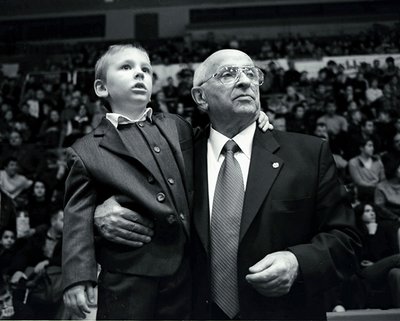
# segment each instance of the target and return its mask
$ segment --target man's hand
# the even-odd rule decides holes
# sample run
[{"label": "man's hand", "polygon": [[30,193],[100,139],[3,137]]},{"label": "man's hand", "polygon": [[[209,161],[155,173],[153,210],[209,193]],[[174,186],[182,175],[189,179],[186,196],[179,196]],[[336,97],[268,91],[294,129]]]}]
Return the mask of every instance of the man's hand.
[{"label": "man's hand", "polygon": [[262,111],[260,111],[259,117],[257,121],[258,123],[258,127],[264,132],[265,132],[269,129],[271,130],[273,129],[273,125],[269,122],[269,119],[267,115]]},{"label": "man's hand", "polygon": [[34,267],[34,271],[36,274],[40,274],[40,275],[44,274],[45,270],[45,269],[49,264],[49,260],[45,260],[40,262]]},{"label": "man's hand", "polygon": [[27,280],[28,278],[25,273],[24,273],[21,271],[16,271],[12,276],[10,282],[12,284],[16,284],[22,279],[23,279]]},{"label": "man's hand", "polygon": [[65,307],[70,311],[72,320],[77,319],[85,319],[86,314],[90,313],[89,305],[93,306],[97,303],[95,301],[95,297],[94,286],[89,282],[85,282],[87,283],[77,285],[70,288],[66,290],[63,296]]},{"label": "man's hand", "polygon": [[96,208],[94,218],[94,222],[101,235],[108,240],[117,243],[127,245],[134,247],[140,247],[144,244],[150,242],[153,235],[153,222],[139,214],[133,211],[123,207],[122,208],[116,200],[114,195]]},{"label": "man's hand", "polygon": [[277,252],[271,253],[251,267],[249,269],[250,274],[246,275],[246,280],[253,286],[256,291],[265,296],[270,297],[278,297],[287,294],[290,290],[299,273],[299,265],[296,257],[292,252],[286,251]]}]

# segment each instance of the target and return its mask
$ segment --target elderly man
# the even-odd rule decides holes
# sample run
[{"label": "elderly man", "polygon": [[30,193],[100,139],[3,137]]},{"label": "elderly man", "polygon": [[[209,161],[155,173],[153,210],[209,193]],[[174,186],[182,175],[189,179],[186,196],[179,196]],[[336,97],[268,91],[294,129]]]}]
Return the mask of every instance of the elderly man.
[{"label": "elderly man", "polygon": [[[318,138],[277,131],[262,132],[255,127],[260,110],[259,87],[263,81],[263,73],[256,67],[248,55],[238,50],[220,50],[210,56],[199,66],[194,75],[192,95],[199,108],[208,113],[212,126],[198,136],[195,147],[195,188],[192,238],[193,280],[193,319],[326,319],[322,298],[323,291],[354,271],[356,264],[355,251],[359,246],[359,239],[354,227],[354,218],[350,207],[344,199],[345,191],[338,181],[335,166],[327,143]],[[119,239],[123,237],[109,218],[117,216],[118,207],[109,206],[108,211],[100,206],[96,223],[105,237]],[[135,222],[135,233],[124,237],[145,242],[146,230]]]}]

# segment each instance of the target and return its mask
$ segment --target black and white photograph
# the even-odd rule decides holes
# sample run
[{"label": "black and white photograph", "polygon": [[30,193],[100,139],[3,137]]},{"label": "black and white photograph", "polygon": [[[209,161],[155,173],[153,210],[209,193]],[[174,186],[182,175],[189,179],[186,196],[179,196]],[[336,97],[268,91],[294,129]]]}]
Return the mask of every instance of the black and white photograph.
[{"label": "black and white photograph", "polygon": [[383,321],[400,320],[400,2],[396,0],[0,0],[0,320],[189,320]]}]

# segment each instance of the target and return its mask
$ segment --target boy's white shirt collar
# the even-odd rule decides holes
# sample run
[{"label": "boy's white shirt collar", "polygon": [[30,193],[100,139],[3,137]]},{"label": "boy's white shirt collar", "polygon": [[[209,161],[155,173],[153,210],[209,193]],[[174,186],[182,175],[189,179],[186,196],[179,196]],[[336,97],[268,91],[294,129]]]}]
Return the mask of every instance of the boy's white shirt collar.
[{"label": "boy's white shirt collar", "polygon": [[[254,122],[232,138],[240,148],[242,153],[249,159],[251,159],[252,145],[256,127],[256,122]],[[219,159],[222,150],[227,141],[231,139],[229,138],[222,134],[217,131],[211,126],[210,129],[210,134],[209,138],[213,152],[213,153],[217,160]]]},{"label": "boy's white shirt collar", "polygon": [[148,107],[149,108],[146,108],[142,115],[136,119],[133,120],[128,117],[118,113],[106,113],[106,119],[110,121],[115,128],[116,128],[121,124],[126,124],[133,123],[141,121],[148,119],[152,122],[152,118],[153,112],[152,108]]}]

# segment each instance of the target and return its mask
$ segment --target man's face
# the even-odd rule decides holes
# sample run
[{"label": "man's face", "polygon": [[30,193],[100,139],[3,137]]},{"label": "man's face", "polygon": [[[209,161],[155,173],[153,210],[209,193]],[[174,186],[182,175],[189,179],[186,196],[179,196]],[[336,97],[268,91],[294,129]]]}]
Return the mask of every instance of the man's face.
[{"label": "man's face", "polygon": [[9,249],[14,245],[15,241],[15,236],[14,232],[7,230],[6,229],[3,233],[1,240],[1,243],[5,249]]},{"label": "man's face", "polygon": [[280,118],[276,118],[273,123],[275,129],[278,130],[282,131],[286,131],[286,122],[285,118],[281,117]]},{"label": "man's face", "polygon": [[108,91],[108,99],[113,108],[116,106],[126,106],[131,105],[143,107],[149,102],[152,91],[152,68],[147,54],[136,48],[127,48],[112,55],[109,59],[106,75],[104,83]]},{"label": "man's face", "polygon": [[41,198],[45,196],[45,193],[46,191],[44,183],[40,181],[35,182],[33,192],[33,193],[36,197]]},{"label": "man's face", "polygon": [[[257,119],[260,109],[260,105],[259,88],[258,84],[254,84],[242,71],[237,81],[231,84],[224,84],[219,80],[213,77],[201,86],[204,90],[205,97],[208,107],[210,118],[216,122],[220,121],[227,122],[239,118],[245,122]],[[207,71],[207,77],[211,77],[219,68],[227,66],[235,66],[239,67],[254,66],[254,64],[250,57],[239,51],[232,51],[216,56],[213,60]]]},{"label": "man's face", "polygon": [[362,148],[362,150],[366,155],[371,156],[374,154],[374,146],[372,141],[367,141],[367,142]]},{"label": "man's face", "polygon": [[57,122],[61,119],[60,118],[58,111],[54,110],[53,109],[50,113],[50,117],[51,121],[56,122]]},{"label": "man's face", "polygon": [[62,233],[63,228],[63,224],[64,216],[63,211],[59,211],[53,218],[51,223],[53,227],[57,232]]},{"label": "man's face", "polygon": [[366,134],[371,135],[374,133],[374,123],[371,121],[366,121],[364,127],[362,127],[363,130]]},{"label": "man's face", "polygon": [[326,111],[328,114],[333,115],[336,111],[336,107],[334,103],[328,103],[326,107]]},{"label": "man's face", "polygon": [[22,144],[22,140],[21,135],[17,132],[11,132],[10,136],[9,137],[9,144],[14,147],[17,147],[21,145]]},{"label": "man's face", "polygon": [[17,172],[18,168],[18,165],[16,161],[9,161],[9,162],[5,168],[6,173],[11,177],[15,176]]}]

